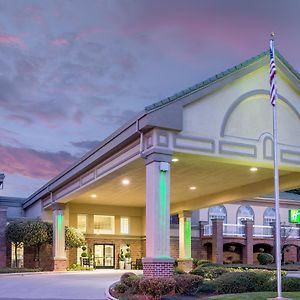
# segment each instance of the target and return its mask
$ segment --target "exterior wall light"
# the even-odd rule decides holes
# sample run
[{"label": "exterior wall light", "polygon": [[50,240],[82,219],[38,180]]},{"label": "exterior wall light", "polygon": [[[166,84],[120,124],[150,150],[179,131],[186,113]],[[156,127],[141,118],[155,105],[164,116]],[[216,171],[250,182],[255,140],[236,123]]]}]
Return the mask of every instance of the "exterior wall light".
[{"label": "exterior wall light", "polygon": [[129,185],[130,181],[127,179],[123,179],[122,182],[123,185]]}]

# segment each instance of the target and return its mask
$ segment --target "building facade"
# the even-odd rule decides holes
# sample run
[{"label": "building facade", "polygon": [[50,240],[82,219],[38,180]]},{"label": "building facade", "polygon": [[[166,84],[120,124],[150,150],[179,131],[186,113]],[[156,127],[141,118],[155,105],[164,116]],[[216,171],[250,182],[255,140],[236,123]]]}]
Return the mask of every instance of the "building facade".
[{"label": "building facade", "polygon": [[[269,59],[267,51],[194,86],[149,106],[75,163],[27,198],[22,204],[23,216],[27,218],[40,218],[53,223],[54,232],[52,252],[45,249],[44,254],[49,256],[47,260],[53,270],[64,270],[69,263],[77,260],[75,252],[65,250],[64,224],[85,230],[89,249],[98,260],[94,264],[106,267],[116,267],[118,253],[122,247],[132,246],[132,259],[142,258],[145,276],[170,276],[173,271],[174,258],[178,258],[180,266],[190,267],[194,253],[200,248],[206,247],[206,256],[221,262],[224,258],[224,242],[228,231],[238,228],[242,236],[236,237],[231,246],[246,247],[243,256],[249,261],[253,260],[253,243],[249,240],[262,224],[252,222],[247,216],[255,204],[241,208],[233,226],[228,226],[229,215],[225,204],[249,199],[258,206],[263,200],[257,196],[273,193],[273,171],[272,120],[272,107],[269,103]],[[276,52],[278,96],[277,102],[278,118],[278,139],[280,190],[285,191],[300,187],[300,140],[294,137],[300,136],[300,76],[280,54]],[[226,210],[226,218],[208,218],[199,233],[192,227],[192,211],[223,204],[210,213],[217,216]],[[175,239],[171,237],[177,228],[170,228],[170,214],[178,216],[178,253],[173,253]],[[5,207],[0,211],[5,225]],[[4,253],[3,238],[0,247]],[[254,167],[258,172],[251,172]]]}]

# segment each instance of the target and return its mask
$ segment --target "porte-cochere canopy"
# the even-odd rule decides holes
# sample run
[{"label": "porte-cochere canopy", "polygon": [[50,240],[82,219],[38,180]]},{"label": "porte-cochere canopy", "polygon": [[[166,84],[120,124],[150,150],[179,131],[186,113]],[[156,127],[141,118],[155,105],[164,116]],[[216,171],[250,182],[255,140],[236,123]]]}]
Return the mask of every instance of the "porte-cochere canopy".
[{"label": "porte-cochere canopy", "polygon": [[[242,198],[270,193],[273,189],[272,140],[272,107],[269,102],[269,74],[268,57],[266,52],[235,67],[213,77],[193,87],[148,107],[135,118],[113,134],[73,166],[52,180],[28,199],[27,206],[42,198],[44,207],[50,204],[49,190],[52,192],[52,201],[112,205],[145,206],[146,181],[144,159],[154,153],[168,153],[179,160],[171,164],[171,211],[176,212],[185,209],[194,209],[226,202]],[[280,176],[281,191],[300,186],[300,118],[299,75],[285,60],[281,55],[277,52],[278,118]],[[124,187],[121,182],[126,176],[130,181],[130,185]],[[248,171],[253,165],[259,169],[255,174]],[[98,194],[97,200],[89,198],[92,193]],[[190,190],[193,185],[196,189]]]}]

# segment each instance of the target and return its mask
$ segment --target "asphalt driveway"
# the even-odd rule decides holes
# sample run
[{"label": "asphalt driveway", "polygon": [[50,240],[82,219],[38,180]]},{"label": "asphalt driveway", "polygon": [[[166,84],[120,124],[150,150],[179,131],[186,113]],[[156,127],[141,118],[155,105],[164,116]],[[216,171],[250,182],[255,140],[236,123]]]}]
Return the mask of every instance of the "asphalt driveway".
[{"label": "asphalt driveway", "polygon": [[[52,273],[44,273],[20,275],[8,275],[0,274],[0,299],[13,300],[25,300],[39,299],[46,300],[63,299],[68,300],[72,299],[77,300],[96,300],[105,299],[105,291],[108,286],[119,279],[124,271],[116,270],[99,270],[95,271],[91,271]],[[134,271],[137,273],[141,273],[141,271]]]}]

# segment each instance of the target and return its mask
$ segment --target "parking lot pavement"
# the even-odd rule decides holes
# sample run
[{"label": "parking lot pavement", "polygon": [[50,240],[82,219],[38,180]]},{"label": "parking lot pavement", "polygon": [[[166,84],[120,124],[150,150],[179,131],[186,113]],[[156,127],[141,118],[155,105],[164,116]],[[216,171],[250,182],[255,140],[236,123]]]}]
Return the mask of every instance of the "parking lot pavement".
[{"label": "parking lot pavement", "polygon": [[[94,271],[68,272],[50,273],[46,273],[19,275],[0,275],[0,299],[13,300],[35,300],[39,299],[44,300],[96,300],[105,299],[105,290],[113,283],[119,280],[120,276],[126,271],[114,270],[98,270]],[[141,274],[141,271],[135,271],[133,272]]]}]

